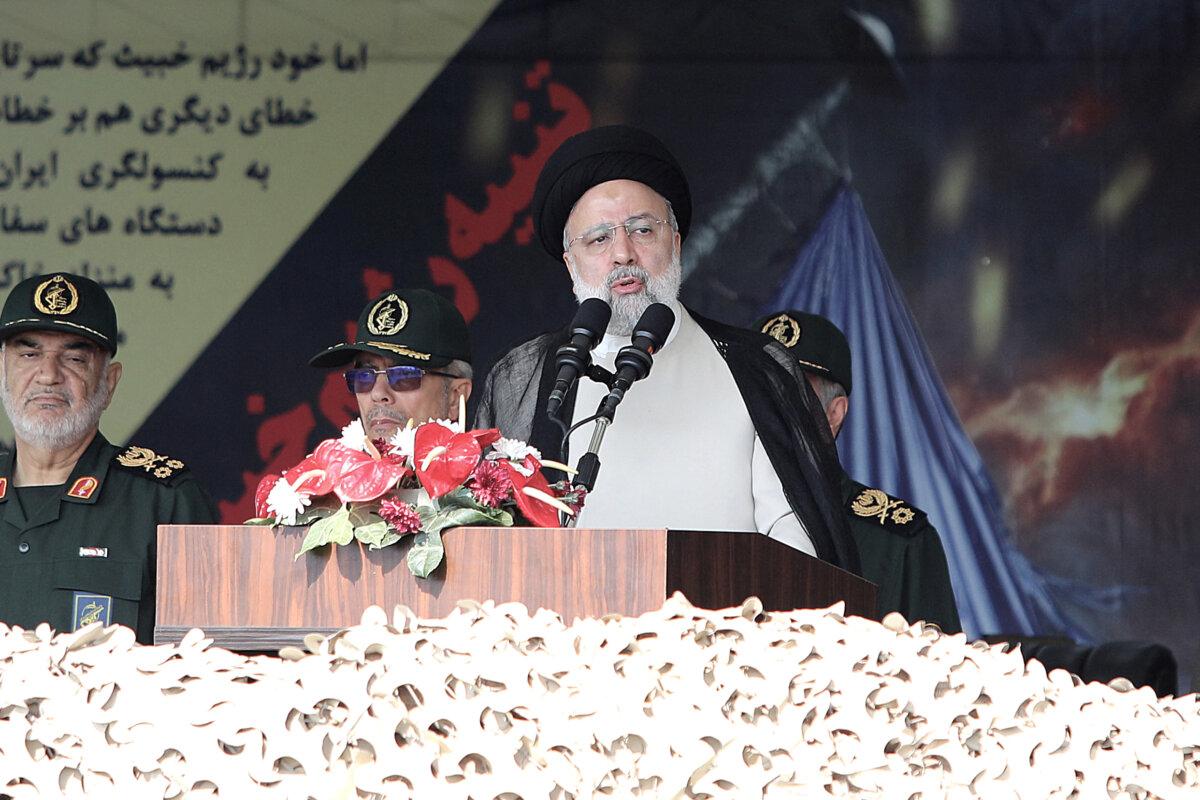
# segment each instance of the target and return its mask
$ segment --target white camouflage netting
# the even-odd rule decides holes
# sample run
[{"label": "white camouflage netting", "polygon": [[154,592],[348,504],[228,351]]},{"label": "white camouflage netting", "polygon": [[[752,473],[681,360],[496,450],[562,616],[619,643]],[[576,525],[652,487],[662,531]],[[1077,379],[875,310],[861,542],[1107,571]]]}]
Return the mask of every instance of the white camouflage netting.
[{"label": "white camouflage netting", "polygon": [[65,636],[0,628],[0,797],[345,797],[493,798],[692,797],[1081,798],[1195,796],[1200,790],[1200,704],[1196,695],[1162,700],[1121,680],[1083,686],[1064,671],[1050,672],[1013,654],[891,616],[883,624],[839,615],[840,608],[763,614],[756,599],[724,612],[696,609],[678,595],[653,614],[562,623],[557,615],[520,606],[466,603],[445,619],[417,619],[405,609],[367,611],[361,624],[273,657],[248,658],[214,647],[195,630],[178,646],[137,647],[130,629],[90,627]]}]

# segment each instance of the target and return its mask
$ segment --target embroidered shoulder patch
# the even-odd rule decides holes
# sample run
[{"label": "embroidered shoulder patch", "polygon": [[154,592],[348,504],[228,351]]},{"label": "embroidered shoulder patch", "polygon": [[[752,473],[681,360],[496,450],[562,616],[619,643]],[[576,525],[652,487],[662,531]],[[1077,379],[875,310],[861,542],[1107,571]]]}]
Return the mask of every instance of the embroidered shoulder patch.
[{"label": "embroidered shoulder patch", "polygon": [[114,457],[114,463],[129,470],[157,480],[163,483],[168,483],[178,474],[186,469],[185,465],[182,461],[163,455],[158,454],[148,448],[131,445]]},{"label": "embroidered shoulder patch", "polygon": [[912,506],[905,501],[891,496],[881,490],[873,488],[865,488],[860,493],[852,498],[848,507],[851,512],[858,517],[871,520],[877,524],[893,532],[905,535],[911,535],[919,529],[926,516],[924,512]]}]

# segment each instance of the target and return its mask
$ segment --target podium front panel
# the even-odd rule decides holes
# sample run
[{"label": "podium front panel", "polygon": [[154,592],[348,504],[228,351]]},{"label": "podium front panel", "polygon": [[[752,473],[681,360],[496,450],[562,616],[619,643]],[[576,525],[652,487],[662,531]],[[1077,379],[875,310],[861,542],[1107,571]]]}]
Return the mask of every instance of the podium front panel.
[{"label": "podium front panel", "polygon": [[525,528],[460,528],[444,532],[445,560],[427,580],[412,576],[405,561],[412,536],[389,548],[370,550],[358,544],[321,548],[296,558],[305,530],[292,528],[273,529],[261,526],[161,526],[159,537],[156,642],[178,641],[192,627],[201,627],[219,643],[243,649],[270,649],[300,642],[306,632],[328,632],[359,623],[363,610],[375,604],[390,612],[395,605],[404,605],[423,618],[449,615],[460,599],[520,601],[530,609],[551,608],[567,619],[615,613],[637,615],[660,607],[666,595],[666,530],[588,530]]},{"label": "podium front panel", "polygon": [[875,585],[758,534],[640,530],[509,528],[459,528],[444,532],[445,562],[427,579],[415,578],[405,561],[413,537],[377,551],[358,544],[324,547],[296,558],[306,530],[257,526],[159,526],[156,643],[179,641],[191,628],[200,627],[219,645],[242,650],[266,651],[301,642],[308,632],[329,633],[358,623],[367,607],[405,605],[422,618],[442,617],[452,612],[461,599],[523,602],[531,612],[547,607],[567,620],[611,614],[635,615],[658,609],[671,591],[681,591],[697,606],[713,608],[740,604],[747,596],[757,595],[768,610],[826,606],[845,599],[849,614],[873,615]]}]

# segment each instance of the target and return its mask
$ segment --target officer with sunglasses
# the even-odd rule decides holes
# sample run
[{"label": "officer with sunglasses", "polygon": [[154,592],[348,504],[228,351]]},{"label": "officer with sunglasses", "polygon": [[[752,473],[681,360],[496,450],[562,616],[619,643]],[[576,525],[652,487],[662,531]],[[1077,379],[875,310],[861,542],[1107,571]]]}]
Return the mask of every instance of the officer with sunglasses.
[{"label": "officer with sunglasses", "polygon": [[356,339],[327,348],[309,360],[312,367],[349,367],[344,373],[348,390],[356,397],[363,426],[371,438],[388,439],[411,420],[414,425],[433,419],[457,420],[460,399],[469,399],[472,387],[469,335],[465,320],[454,305],[436,293],[421,289],[393,289],[370,301],[359,316]]}]

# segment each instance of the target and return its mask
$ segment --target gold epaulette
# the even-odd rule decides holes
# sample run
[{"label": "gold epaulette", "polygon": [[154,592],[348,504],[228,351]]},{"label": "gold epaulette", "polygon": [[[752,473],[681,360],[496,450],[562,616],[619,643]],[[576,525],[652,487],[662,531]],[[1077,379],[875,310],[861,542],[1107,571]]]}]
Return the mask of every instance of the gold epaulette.
[{"label": "gold epaulette", "polygon": [[158,454],[148,448],[130,445],[114,457],[113,463],[121,467],[134,472],[157,480],[163,483],[168,483],[177,475],[187,468],[182,461],[163,455]]},{"label": "gold epaulette", "polygon": [[926,514],[903,500],[889,495],[881,490],[873,488],[865,488],[850,500],[848,508],[855,516],[873,521],[883,527],[897,533],[910,535],[919,529],[926,518]]}]

